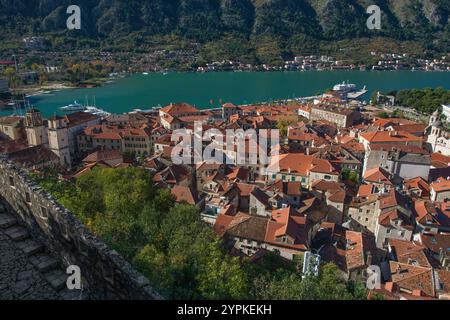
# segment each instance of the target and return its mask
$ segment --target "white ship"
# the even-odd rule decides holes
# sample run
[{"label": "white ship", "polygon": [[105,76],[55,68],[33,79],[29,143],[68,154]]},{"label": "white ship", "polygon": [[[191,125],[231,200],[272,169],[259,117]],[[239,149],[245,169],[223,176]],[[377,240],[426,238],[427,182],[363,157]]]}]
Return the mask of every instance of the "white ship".
[{"label": "white ship", "polygon": [[88,106],[84,112],[99,116],[100,117],[106,117],[111,115],[112,114],[104,110],[100,109],[96,107],[90,106]]},{"label": "white ship", "polygon": [[86,107],[80,104],[76,101],[72,104],[70,104],[66,106],[60,108],[61,111],[72,112],[81,111],[85,111],[86,109]]},{"label": "white ship", "polygon": [[335,91],[343,93],[352,92],[357,90],[357,86],[355,84],[351,84],[347,82],[348,83],[343,82],[342,84],[338,84],[333,87],[333,91]]},{"label": "white ship", "polygon": [[343,82],[343,83],[335,85],[333,88],[333,91],[338,92],[343,95],[345,95],[350,99],[355,99],[360,98],[360,97],[365,95],[368,91],[365,85],[362,90],[358,90],[356,85],[354,84],[350,84],[348,81],[347,83]]}]

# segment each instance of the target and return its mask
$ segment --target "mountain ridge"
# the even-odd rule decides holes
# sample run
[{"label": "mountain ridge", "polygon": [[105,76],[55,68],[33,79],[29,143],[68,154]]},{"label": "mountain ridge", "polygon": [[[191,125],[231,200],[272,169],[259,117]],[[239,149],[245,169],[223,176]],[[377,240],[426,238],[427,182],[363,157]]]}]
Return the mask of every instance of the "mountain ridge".
[{"label": "mountain ridge", "polygon": [[[373,1],[359,0],[127,0],[79,0],[78,4],[82,10],[83,27],[81,31],[84,35],[105,37],[132,32],[142,32],[149,35],[155,35],[175,33],[187,38],[202,41],[214,39],[226,33],[236,34],[247,38],[255,35],[268,34],[274,36],[291,37],[300,33],[317,38],[333,40],[365,36],[370,36],[374,34],[401,39],[408,39],[425,35],[438,37],[439,33],[448,30],[450,7],[450,2],[443,0],[377,0]],[[73,0],[0,0],[0,12],[1,22],[14,27],[13,17],[19,17],[30,24],[32,31],[39,33],[56,32],[64,32],[67,17],[66,8],[72,4]],[[382,22],[382,30],[373,32],[367,29],[365,23],[368,17],[365,9],[371,4],[378,4],[383,11]]]}]

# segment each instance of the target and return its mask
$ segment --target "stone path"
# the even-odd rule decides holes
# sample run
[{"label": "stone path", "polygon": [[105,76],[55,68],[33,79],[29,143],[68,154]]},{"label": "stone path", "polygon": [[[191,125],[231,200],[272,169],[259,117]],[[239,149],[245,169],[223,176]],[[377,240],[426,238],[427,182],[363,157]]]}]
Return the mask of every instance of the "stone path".
[{"label": "stone path", "polygon": [[57,260],[46,253],[42,245],[32,240],[26,228],[20,226],[14,216],[6,211],[2,204],[0,204],[0,300],[76,300],[80,299],[80,291],[69,291],[66,286],[67,275],[60,267]]}]

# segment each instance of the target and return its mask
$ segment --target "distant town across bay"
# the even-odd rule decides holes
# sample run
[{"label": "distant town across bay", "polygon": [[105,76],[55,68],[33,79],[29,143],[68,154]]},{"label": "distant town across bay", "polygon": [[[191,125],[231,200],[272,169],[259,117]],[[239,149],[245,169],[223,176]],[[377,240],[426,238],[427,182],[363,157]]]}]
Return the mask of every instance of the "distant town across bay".
[{"label": "distant town across bay", "polygon": [[[355,84],[360,88],[367,87],[368,93],[360,98],[368,101],[371,94],[375,91],[387,92],[397,90],[414,88],[439,87],[450,89],[450,72],[411,72],[407,71],[387,72],[361,71],[344,71],[322,72],[306,71],[308,72],[225,72],[203,73],[162,73],[136,74],[123,78],[119,78],[101,87],[86,89],[66,89],[29,97],[31,104],[41,110],[44,116],[64,113],[60,108],[77,102],[83,105],[94,105],[108,112],[118,114],[139,109],[143,110],[178,102],[187,102],[200,109],[219,108],[221,103],[230,102],[237,104],[246,104],[316,95],[344,81]],[[13,113],[11,110],[0,113],[4,115]]]}]

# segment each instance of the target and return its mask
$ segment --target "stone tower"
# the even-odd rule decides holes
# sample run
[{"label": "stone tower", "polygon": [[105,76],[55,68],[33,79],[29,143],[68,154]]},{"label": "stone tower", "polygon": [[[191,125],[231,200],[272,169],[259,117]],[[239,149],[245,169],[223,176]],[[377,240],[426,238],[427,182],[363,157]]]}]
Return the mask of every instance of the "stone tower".
[{"label": "stone tower", "polygon": [[70,154],[69,143],[68,126],[64,118],[57,116],[53,116],[48,121],[48,133],[49,147],[53,153],[55,153],[60,159],[61,165],[70,168],[71,166],[71,158]]},{"label": "stone tower", "polygon": [[437,109],[431,116],[430,118],[429,125],[432,126],[439,120],[439,113]]},{"label": "stone tower", "polygon": [[39,110],[35,109],[31,109],[26,112],[25,119],[25,128],[28,144],[30,146],[48,145],[48,134],[41,114]]}]

